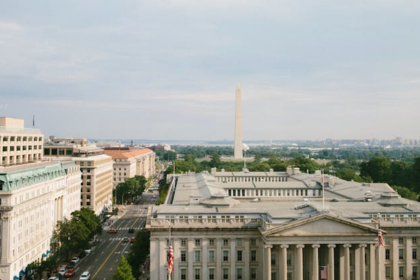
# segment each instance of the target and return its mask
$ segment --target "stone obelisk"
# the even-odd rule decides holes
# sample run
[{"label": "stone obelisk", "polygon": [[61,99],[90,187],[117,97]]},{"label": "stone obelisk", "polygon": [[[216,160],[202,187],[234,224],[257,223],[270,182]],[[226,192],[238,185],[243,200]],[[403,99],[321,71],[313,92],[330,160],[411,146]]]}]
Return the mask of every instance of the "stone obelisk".
[{"label": "stone obelisk", "polygon": [[234,158],[237,159],[243,159],[243,153],[242,132],[242,118],[241,97],[241,89],[239,83],[236,88],[235,119],[235,137]]}]

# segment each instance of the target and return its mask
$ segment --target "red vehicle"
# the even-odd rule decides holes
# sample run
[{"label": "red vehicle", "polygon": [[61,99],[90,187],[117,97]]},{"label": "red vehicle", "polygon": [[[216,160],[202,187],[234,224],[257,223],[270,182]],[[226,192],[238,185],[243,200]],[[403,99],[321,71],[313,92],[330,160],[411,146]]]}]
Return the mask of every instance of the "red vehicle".
[{"label": "red vehicle", "polygon": [[110,229],[109,228],[108,233],[113,234],[115,234],[119,231],[116,229]]},{"label": "red vehicle", "polygon": [[134,243],[135,242],[135,238],[133,237],[130,238],[130,243]]},{"label": "red vehicle", "polygon": [[67,270],[64,275],[66,277],[70,277],[74,275],[75,274],[75,270],[72,268],[71,268]]}]

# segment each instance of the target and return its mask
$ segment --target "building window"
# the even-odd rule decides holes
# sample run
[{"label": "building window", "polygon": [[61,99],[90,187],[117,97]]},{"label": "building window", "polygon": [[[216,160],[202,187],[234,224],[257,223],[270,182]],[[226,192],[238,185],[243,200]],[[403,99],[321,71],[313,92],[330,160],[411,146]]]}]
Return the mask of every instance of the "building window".
[{"label": "building window", "polygon": [[215,279],[214,274],[214,270],[215,272],[214,268],[210,268],[209,271],[209,280],[214,280]]},{"label": "building window", "polygon": [[287,265],[292,265],[292,261],[291,254],[287,254]]},{"label": "building window", "polygon": [[403,237],[399,237],[398,239],[398,243],[401,245],[404,245],[404,238]]},{"label": "building window", "polygon": [[257,269],[255,268],[251,268],[251,279],[257,279]]},{"label": "building window", "polygon": [[390,259],[390,249],[386,249],[385,252],[385,259],[388,260]]},{"label": "building window", "polygon": [[200,262],[201,260],[200,261],[201,255],[200,251],[195,251],[195,262]]},{"label": "building window", "polygon": [[223,279],[226,280],[224,279],[229,279],[229,269],[227,268],[223,268]]},{"label": "building window", "polygon": [[391,276],[391,267],[390,266],[386,266],[385,269],[385,276],[388,278],[392,277]]},{"label": "building window", "polygon": [[214,262],[215,261],[214,258],[214,250],[210,250],[208,253],[208,261],[210,262]]},{"label": "building window", "polygon": [[257,251],[256,250],[252,250],[251,253],[251,261],[256,261],[257,259]]},{"label": "building window", "polygon": [[14,151],[14,146],[10,146],[10,151]]},{"label": "building window", "polygon": [[412,259],[416,260],[417,258],[417,249],[412,249]]},{"label": "building window", "polygon": [[223,253],[223,261],[226,262],[229,260],[229,254],[227,250],[224,250]]},{"label": "building window", "polygon": [[399,266],[399,277],[403,278],[404,276],[404,267],[403,266]]},{"label": "building window", "polygon": [[195,246],[200,246],[201,244],[201,240],[199,239],[195,239]]},{"label": "building window", "polygon": [[186,276],[186,269],[181,269],[181,274],[180,272],[181,276],[181,280],[186,280],[187,279]]},{"label": "building window", "polygon": [[238,280],[242,280],[243,279],[242,274],[242,268],[237,268],[237,278]]},{"label": "building window", "polygon": [[84,166],[84,162],[80,162],[80,166]]},{"label": "building window", "polygon": [[187,242],[187,240],[183,239],[181,239],[181,246],[186,246]]},{"label": "building window", "polygon": [[242,261],[243,259],[243,257],[242,250],[238,250],[237,253],[237,261]]},{"label": "building window", "polygon": [[271,254],[271,265],[274,266],[276,265],[276,261],[275,254]]},{"label": "building window", "polygon": [[213,239],[209,239],[209,246],[214,246],[215,244],[215,240]]},{"label": "building window", "polygon": [[399,260],[403,260],[404,258],[404,249],[399,249]]},{"label": "building window", "polygon": [[238,246],[242,246],[242,239],[237,239],[236,242],[237,247]]},{"label": "building window", "polygon": [[87,161],[87,166],[91,166],[92,163],[89,161],[88,163]]},{"label": "building window", "polygon": [[418,266],[413,266],[412,269],[412,274],[413,278],[416,278],[418,275]]},{"label": "building window", "polygon": [[4,152],[8,150],[7,148],[9,148],[7,146],[3,146],[3,150],[2,148],[3,152]]},{"label": "building window", "polygon": [[195,269],[195,280],[200,280],[201,279],[200,276],[200,269]]},{"label": "building window", "polygon": [[186,257],[186,251],[181,251],[181,262],[186,262],[187,258]]},{"label": "building window", "polygon": [[229,239],[223,239],[223,246],[228,246],[229,244]]},{"label": "building window", "polygon": [[412,244],[417,244],[417,238],[416,237],[412,237]]},{"label": "building window", "polygon": [[251,246],[256,246],[257,244],[257,240],[255,238],[251,238]]}]

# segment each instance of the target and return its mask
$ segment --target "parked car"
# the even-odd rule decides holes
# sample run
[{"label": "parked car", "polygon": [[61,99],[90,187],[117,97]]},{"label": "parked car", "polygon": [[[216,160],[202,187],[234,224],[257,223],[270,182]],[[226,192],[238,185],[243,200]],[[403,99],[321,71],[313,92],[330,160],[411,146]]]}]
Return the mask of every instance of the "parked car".
[{"label": "parked car", "polygon": [[91,276],[89,272],[88,271],[84,271],[86,272],[83,272],[79,279],[80,280],[89,280]]},{"label": "parked car", "polygon": [[79,262],[80,258],[78,257],[73,257],[71,261],[72,262],[76,264]]},{"label": "parked car", "polygon": [[64,275],[66,277],[70,277],[74,275],[75,274],[75,270],[72,268],[71,268],[67,270]]},{"label": "parked car", "polygon": [[48,279],[49,280],[59,280],[59,278],[55,276],[53,276]]},{"label": "parked car", "polygon": [[75,263],[74,262],[70,262],[69,265],[66,266],[66,268],[67,270],[75,267]]},{"label": "parked car", "polygon": [[134,228],[129,228],[128,233],[134,233]]},{"label": "parked car", "polygon": [[135,237],[131,237],[130,239],[130,243],[134,243],[135,241]]},{"label": "parked car", "polygon": [[59,269],[58,273],[60,276],[64,276],[66,271],[66,269],[67,268],[63,267]]},{"label": "parked car", "polygon": [[116,229],[110,229],[109,228],[108,233],[113,234],[115,234],[119,231]]},{"label": "parked car", "polygon": [[85,249],[84,251],[86,254],[90,254],[92,250],[91,248],[87,248],[89,249]]}]

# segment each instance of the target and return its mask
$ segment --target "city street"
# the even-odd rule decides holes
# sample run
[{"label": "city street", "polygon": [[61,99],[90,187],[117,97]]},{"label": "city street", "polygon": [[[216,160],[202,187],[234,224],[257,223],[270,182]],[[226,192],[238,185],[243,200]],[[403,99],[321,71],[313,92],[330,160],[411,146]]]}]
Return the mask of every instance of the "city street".
[{"label": "city street", "polygon": [[[146,218],[148,206],[154,204],[158,196],[156,191],[152,193],[145,193],[139,198],[138,203],[134,205],[118,206],[120,209],[119,218],[113,222],[110,226],[105,226],[102,236],[98,236],[99,242],[95,247],[92,247],[92,252],[80,260],[76,267],[76,274],[72,278],[77,280],[84,271],[89,271],[91,275],[91,279],[111,279],[121,259],[121,256],[127,256],[130,250],[131,243],[123,241],[124,237],[135,237],[136,233],[143,228]],[[117,229],[117,234],[111,234],[107,232],[108,228]],[[134,228],[134,233],[128,233],[129,228]],[[115,219],[114,215],[111,220]]]}]

